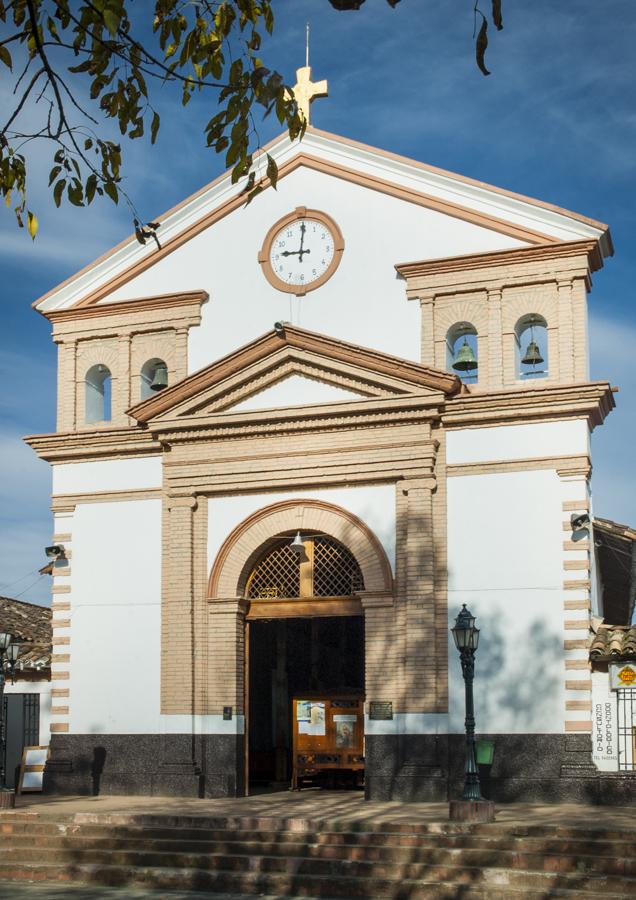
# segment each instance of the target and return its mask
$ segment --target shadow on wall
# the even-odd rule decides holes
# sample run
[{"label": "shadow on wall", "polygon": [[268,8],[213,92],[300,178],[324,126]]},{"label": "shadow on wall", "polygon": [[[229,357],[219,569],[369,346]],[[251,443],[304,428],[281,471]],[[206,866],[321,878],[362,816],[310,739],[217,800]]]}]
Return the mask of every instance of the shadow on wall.
[{"label": "shadow on wall", "polygon": [[[470,610],[477,618],[477,624],[480,629],[480,644],[476,655],[475,688],[477,727],[484,731],[487,722],[491,731],[540,732],[551,730],[545,725],[549,710],[553,712],[555,701],[561,709],[561,692],[563,684],[561,667],[554,663],[561,660],[563,652],[561,640],[539,617],[513,631],[504,627],[495,615],[480,615],[478,605]],[[491,724],[500,722],[501,726],[494,730]]]}]

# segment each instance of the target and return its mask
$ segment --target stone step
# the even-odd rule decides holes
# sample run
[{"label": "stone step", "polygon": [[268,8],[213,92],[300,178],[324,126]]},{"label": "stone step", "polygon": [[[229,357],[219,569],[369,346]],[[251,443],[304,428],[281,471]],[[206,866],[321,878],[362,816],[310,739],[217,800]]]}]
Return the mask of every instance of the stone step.
[{"label": "stone step", "polygon": [[513,868],[483,865],[477,860],[473,865],[460,856],[441,864],[435,861],[398,864],[358,860],[325,860],[302,857],[230,856],[215,854],[200,855],[188,853],[171,854],[91,850],[69,855],[67,851],[43,850],[21,848],[17,850],[0,850],[0,866],[5,867],[27,865],[45,865],[72,872],[78,865],[145,871],[155,869],[180,871],[195,870],[224,878],[226,874],[249,875],[259,873],[264,877],[287,876],[305,881],[317,877],[331,880],[335,892],[343,879],[368,884],[385,881],[398,885],[403,881],[450,882],[458,884],[505,883],[511,886],[540,887],[547,878],[559,878],[568,883],[586,881],[593,882],[607,890],[617,890],[630,882],[636,896],[636,879],[624,877],[624,871],[599,872],[591,868],[573,869],[563,865],[569,860],[560,860],[555,868],[527,869],[521,861]]},{"label": "stone step", "polygon": [[0,880],[65,882],[136,887],[142,886],[178,890],[206,890],[213,894],[236,893],[251,895],[273,894],[278,897],[319,897],[323,900],[351,897],[373,900],[380,897],[395,900],[421,900],[455,898],[487,898],[491,900],[505,900],[509,898],[543,898],[557,896],[580,898],[601,896],[605,899],[633,896],[636,882],[618,882],[614,879],[584,876],[544,875],[530,884],[515,877],[516,873],[503,870],[493,873],[468,873],[463,881],[439,879],[437,872],[418,880],[365,879],[349,877],[333,878],[315,875],[308,877],[294,874],[215,872],[197,869],[139,868],[77,864],[66,868],[36,864],[30,865],[1,863]]},{"label": "stone step", "polygon": [[16,831],[24,827],[55,831],[61,828],[78,827],[83,829],[130,830],[158,831],[190,830],[194,836],[208,829],[217,832],[272,834],[281,832],[298,834],[319,833],[358,835],[456,835],[469,834],[477,836],[556,837],[562,839],[595,839],[599,837],[609,840],[634,839],[636,828],[585,827],[554,825],[513,825],[502,822],[483,824],[441,822],[365,822],[329,820],[311,820],[299,818],[250,817],[213,817],[199,816],[91,814],[85,813],[49,818],[31,813],[5,812],[0,814],[0,832],[6,828]]},{"label": "stone step", "polygon": [[278,830],[216,829],[181,827],[149,827],[141,825],[120,826],[90,823],[54,822],[30,819],[14,821],[0,815],[0,835],[58,835],[131,839],[141,836],[145,838],[190,841],[251,841],[266,842],[291,840],[311,843],[350,844],[361,846],[422,846],[423,842],[437,846],[464,846],[466,841],[470,841],[472,846],[489,846],[514,847],[522,841],[525,847],[553,845],[556,849],[579,848],[587,842],[602,851],[609,846],[611,854],[624,845],[626,852],[628,847],[636,845],[636,829],[608,832],[602,829],[568,829],[568,834],[562,834],[558,828],[528,834],[525,828],[495,829],[493,825],[482,831],[478,826],[461,832],[428,830],[421,833],[414,833],[381,829],[360,831],[306,830]]},{"label": "stone step", "polygon": [[619,847],[615,844],[608,844],[604,853],[597,852],[598,848],[590,842],[585,842],[584,847],[572,848],[571,843],[564,849],[555,849],[551,846],[503,847],[497,841],[497,846],[471,847],[465,843],[460,846],[447,847],[432,843],[415,847],[360,846],[344,844],[311,844],[288,841],[278,843],[258,841],[245,842],[231,841],[188,841],[145,839],[141,836],[131,839],[80,836],[51,835],[30,837],[26,835],[5,837],[0,846],[0,853],[11,854],[11,859],[32,859],[31,855],[40,851],[53,854],[56,860],[64,861],[81,856],[85,862],[108,861],[105,857],[94,858],[88,854],[115,854],[124,861],[122,854],[158,854],[167,858],[172,854],[198,856],[208,855],[250,857],[266,856],[279,857],[302,857],[327,861],[355,861],[402,865],[407,863],[465,865],[474,866],[519,868],[538,871],[590,872],[636,876],[636,854],[632,843]]}]

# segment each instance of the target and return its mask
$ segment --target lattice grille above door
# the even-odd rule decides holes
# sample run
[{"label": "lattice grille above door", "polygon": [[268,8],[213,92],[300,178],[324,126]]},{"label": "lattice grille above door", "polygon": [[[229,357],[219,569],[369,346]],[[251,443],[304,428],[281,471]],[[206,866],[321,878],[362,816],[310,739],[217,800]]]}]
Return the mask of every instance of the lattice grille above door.
[{"label": "lattice grille above door", "polygon": [[353,554],[343,545],[331,537],[320,535],[304,539],[305,553],[300,559],[290,547],[291,537],[283,538],[263,555],[248,579],[246,595],[249,599],[258,600],[281,598],[286,599],[316,597],[349,597],[365,589],[361,570]]}]

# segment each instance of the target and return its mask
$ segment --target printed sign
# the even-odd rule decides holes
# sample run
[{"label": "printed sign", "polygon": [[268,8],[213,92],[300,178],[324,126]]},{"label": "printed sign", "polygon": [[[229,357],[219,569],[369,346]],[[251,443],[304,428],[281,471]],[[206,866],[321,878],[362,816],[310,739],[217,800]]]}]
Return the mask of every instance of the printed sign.
[{"label": "printed sign", "polygon": [[592,676],[592,757],[594,763],[600,771],[618,771],[618,753],[617,740],[618,736],[617,721],[617,708],[616,695],[610,690],[605,673],[595,672]]},{"label": "printed sign", "polygon": [[372,701],[369,705],[369,720],[393,720],[393,706],[391,701]]},{"label": "printed sign", "polygon": [[297,708],[296,716],[298,724],[298,734],[305,734],[315,736],[326,736],[325,705],[324,701],[307,701],[299,700],[297,703]]},{"label": "printed sign", "polygon": [[624,688],[636,688],[636,664],[611,664],[609,668],[610,676],[610,685],[613,690]]}]

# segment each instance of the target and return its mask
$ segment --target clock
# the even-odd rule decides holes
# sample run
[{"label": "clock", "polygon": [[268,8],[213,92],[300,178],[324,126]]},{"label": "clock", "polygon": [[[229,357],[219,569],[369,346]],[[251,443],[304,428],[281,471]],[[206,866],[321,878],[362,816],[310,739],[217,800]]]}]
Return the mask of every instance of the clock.
[{"label": "clock", "polygon": [[301,296],[323,285],[335,272],[340,262],[344,248],[344,241],[339,228],[333,219],[321,211],[301,207],[276,222],[268,231],[258,256],[264,275],[277,290]]}]

